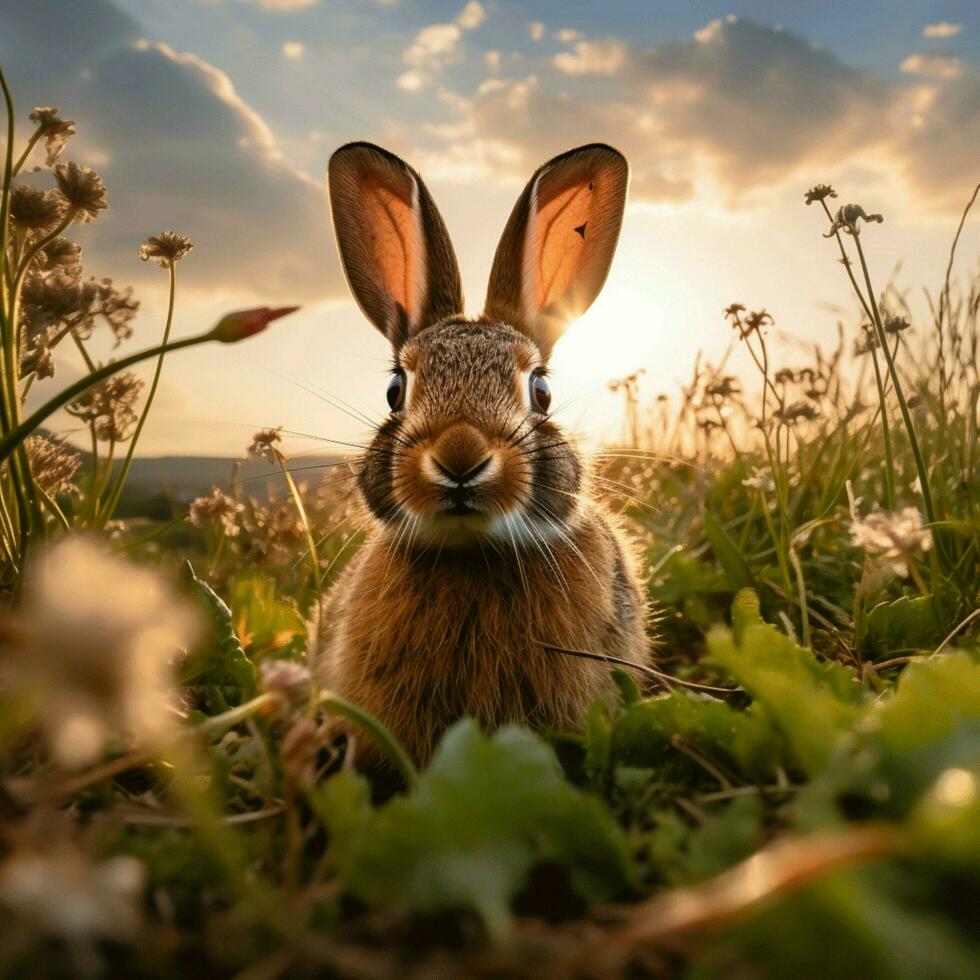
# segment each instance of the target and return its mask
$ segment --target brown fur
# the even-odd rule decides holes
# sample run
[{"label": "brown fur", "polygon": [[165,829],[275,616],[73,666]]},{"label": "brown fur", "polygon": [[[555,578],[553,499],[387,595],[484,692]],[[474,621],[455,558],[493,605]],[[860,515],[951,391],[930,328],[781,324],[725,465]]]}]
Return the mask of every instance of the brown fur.
[{"label": "brown fur", "polygon": [[[642,664],[647,659],[646,606],[630,542],[590,492],[586,466],[555,420],[532,401],[529,374],[543,373],[560,307],[587,307],[602,284],[618,231],[627,176],[625,161],[609,147],[587,147],[556,159],[536,173],[517,208],[539,207],[533,218],[511,219],[495,260],[487,309],[513,309],[515,323],[465,319],[456,312],[435,321],[390,312],[453,295],[459,277],[444,228],[418,175],[391,155],[360,144],[338,151],[331,163],[332,206],[349,278],[363,308],[392,341],[397,374],[407,379],[405,399],[378,429],[358,471],[359,490],[374,519],[366,542],[328,595],[322,620],[327,635],[324,682],[386,723],[418,761],[426,761],[443,730],[467,714],[490,729],[510,720],[553,729],[579,726],[592,702],[611,689],[607,665],[551,652],[545,645],[585,650]],[[382,173],[385,205],[353,213],[364,185],[372,195]],[[521,261],[527,248],[541,249],[535,264]],[[520,285],[525,275],[539,277],[525,289]],[[419,276],[426,276],[419,290],[407,287]]]}]

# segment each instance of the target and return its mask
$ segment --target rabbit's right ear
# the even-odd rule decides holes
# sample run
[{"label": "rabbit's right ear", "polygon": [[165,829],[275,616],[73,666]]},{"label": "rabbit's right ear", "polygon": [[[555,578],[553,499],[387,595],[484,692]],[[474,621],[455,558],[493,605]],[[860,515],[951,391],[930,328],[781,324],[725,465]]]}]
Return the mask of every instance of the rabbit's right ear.
[{"label": "rabbit's right ear", "polygon": [[461,281],[454,250],[439,212],[419,175],[398,157],[370,143],[360,142],[343,146],[332,155],[328,165],[328,183],[332,215],[340,256],[350,288],[363,312],[397,349],[417,331],[447,316],[461,313],[463,305]]}]

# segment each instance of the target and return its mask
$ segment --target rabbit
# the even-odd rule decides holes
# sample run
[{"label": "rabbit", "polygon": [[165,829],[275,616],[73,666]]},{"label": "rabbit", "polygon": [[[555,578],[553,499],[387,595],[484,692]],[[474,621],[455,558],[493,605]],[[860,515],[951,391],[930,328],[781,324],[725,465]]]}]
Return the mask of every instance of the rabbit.
[{"label": "rabbit", "polygon": [[[611,695],[609,663],[563,655],[554,646],[645,664],[649,658],[648,611],[637,557],[619,522],[591,492],[588,466],[552,416],[548,356],[565,327],[588,308],[604,284],[619,234],[628,186],[628,164],[620,152],[604,144],[584,145],[554,158],[535,173],[513,208],[493,261],[484,311],[476,320],[464,317],[460,274],[446,227],[420,175],[390,151],[360,141],[338,148],[328,163],[329,198],[339,251],[350,288],[362,311],[391,344],[393,363],[386,391],[391,413],[379,426],[355,476],[372,524],[360,548],[329,590],[321,607],[324,627],[322,679],[331,689],[381,719],[420,765],[429,758],[441,734],[456,720],[470,715],[488,730],[513,721],[546,730],[579,727],[596,698]],[[361,738],[357,752],[372,751]]]}]

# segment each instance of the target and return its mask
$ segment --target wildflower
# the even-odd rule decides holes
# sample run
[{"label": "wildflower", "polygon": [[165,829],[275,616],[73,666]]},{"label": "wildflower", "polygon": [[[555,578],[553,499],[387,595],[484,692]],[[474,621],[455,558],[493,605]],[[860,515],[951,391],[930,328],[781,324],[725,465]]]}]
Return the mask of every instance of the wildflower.
[{"label": "wildflower", "polygon": [[135,318],[139,308],[139,301],[133,297],[132,287],[117,289],[110,278],[103,278],[95,286],[95,302],[88,315],[89,325],[95,317],[101,316],[107,323],[115,338],[115,346],[132,335],[132,322]]},{"label": "wildflower", "polygon": [[312,680],[310,671],[301,665],[292,661],[281,659],[266,659],[260,663],[261,684],[264,691],[274,694],[285,707],[297,707],[306,702],[309,696]]},{"label": "wildflower", "polygon": [[59,195],[31,184],[19,184],[12,188],[10,196],[10,219],[16,225],[26,231],[45,233],[57,225],[63,216],[64,203]]},{"label": "wildflower", "polygon": [[21,925],[63,940],[76,949],[96,939],[124,939],[132,937],[142,924],[141,901],[145,885],[145,867],[135,857],[120,855],[97,862],[63,830],[53,836],[35,833],[33,840],[12,849],[0,867],[0,903]]},{"label": "wildflower", "polygon": [[6,651],[15,686],[38,693],[43,729],[54,759],[63,767],[81,767],[96,760],[110,730],[135,737],[141,744],[156,745],[170,732],[173,695],[171,663],[197,633],[195,616],[156,573],[134,566],[84,537],[67,537],[41,555],[28,567],[18,631],[19,641]]},{"label": "wildflower", "polygon": [[795,372],[789,368],[782,368],[777,371],[774,377],[775,383],[793,383],[796,379]]},{"label": "wildflower", "polygon": [[723,376],[723,377],[705,387],[705,393],[710,396],[725,398],[741,392],[736,376]]},{"label": "wildflower", "polygon": [[168,268],[178,262],[194,247],[189,238],[171,231],[165,231],[157,235],[148,237],[139,247],[138,252],[141,261],[146,262],[153,259],[163,268]]},{"label": "wildflower", "polygon": [[773,417],[787,425],[794,425],[803,420],[815,421],[820,415],[813,406],[805,402],[799,401],[787,406],[783,406],[773,412]]},{"label": "wildflower", "polygon": [[130,371],[113,375],[88,389],[76,399],[66,406],[66,411],[83,421],[94,425],[97,438],[101,441],[122,442],[129,438],[138,419],[134,406],[144,385],[143,381]]},{"label": "wildflower", "polygon": [[81,245],[59,236],[51,241],[39,252],[34,261],[34,267],[41,272],[46,272],[58,269],[71,272],[80,272]]},{"label": "wildflower", "polygon": [[32,474],[38,485],[49,495],[53,497],[62,494],[77,493],[74,478],[81,464],[81,455],[70,450],[61,440],[36,435],[30,437],[24,442]]},{"label": "wildflower", "polygon": [[738,319],[740,313],[744,312],[746,308],[743,304],[737,303],[732,303],[724,310],[724,316],[729,319]]},{"label": "wildflower", "polygon": [[278,308],[263,307],[229,313],[221,319],[211,332],[212,339],[225,343],[233,343],[247,338],[262,331],[273,321],[298,310],[298,305]]},{"label": "wildflower", "polygon": [[60,155],[68,141],[76,132],[74,120],[62,120],[58,115],[58,107],[50,107],[38,106],[29,116],[30,120],[37,124],[45,140],[46,158],[46,166],[51,167]]},{"label": "wildflower", "polygon": [[853,542],[868,553],[881,556],[897,575],[905,578],[909,574],[908,559],[929,551],[934,543],[931,530],[923,526],[922,516],[915,507],[907,507],[894,514],[876,510],[862,518],[858,509],[860,498],[854,498],[850,482],[848,484],[851,518],[850,530]]},{"label": "wildflower", "polygon": [[757,489],[767,492],[772,492],[776,488],[771,471],[757,468],[741,481],[742,485],[748,488]]},{"label": "wildflower", "polygon": [[822,202],[829,198],[837,198],[837,193],[829,184],[818,184],[806,191],[804,199],[807,206],[815,202]]},{"label": "wildflower", "polygon": [[748,312],[743,318],[742,313],[746,311],[744,305],[735,303],[726,309],[725,315],[731,322],[732,327],[739,330],[741,339],[746,339],[754,333],[761,333],[763,327],[774,322],[770,314],[764,310]]},{"label": "wildflower", "polygon": [[193,526],[201,529],[209,524],[219,524],[224,534],[229,537],[239,536],[241,529],[237,520],[238,516],[244,509],[244,505],[226,494],[220,488],[214,487],[210,496],[200,496],[191,503],[189,511],[189,519]]},{"label": "wildflower", "polygon": [[885,314],[883,323],[884,331],[889,334],[897,334],[910,328],[911,324],[910,320],[904,316]]},{"label": "wildflower", "polygon": [[841,231],[854,236],[860,235],[859,221],[882,223],[884,217],[880,214],[867,214],[861,205],[849,204],[840,207],[832,220],[830,230],[823,236],[828,238]]},{"label": "wildflower", "polygon": [[252,442],[248,449],[248,455],[258,458],[263,458],[274,464],[279,464],[284,461],[285,457],[277,447],[277,443],[281,442],[281,427],[262,430],[254,434]]},{"label": "wildflower", "polygon": [[90,168],[72,162],[65,164],[57,164],[54,169],[55,180],[70,209],[78,220],[83,223],[98,217],[98,212],[108,207],[106,198],[107,192],[101,177]]}]

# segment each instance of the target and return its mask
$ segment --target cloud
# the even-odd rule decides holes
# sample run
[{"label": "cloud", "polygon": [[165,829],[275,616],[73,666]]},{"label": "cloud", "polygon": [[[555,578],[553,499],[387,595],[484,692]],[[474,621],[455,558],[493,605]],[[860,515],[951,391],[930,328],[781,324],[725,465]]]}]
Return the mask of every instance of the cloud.
[{"label": "cloud", "polygon": [[962,72],[962,64],[959,58],[947,56],[919,54],[912,54],[905,58],[899,67],[903,73],[934,78],[950,79],[958,77]]},{"label": "cloud", "polygon": [[552,64],[558,71],[568,75],[611,75],[622,68],[626,60],[626,47],[613,39],[605,39],[593,42],[583,40],[576,43],[572,52],[562,52],[553,57]]},{"label": "cloud", "polygon": [[961,33],[963,25],[959,23],[954,23],[946,21],[939,22],[927,25],[923,29],[922,36],[926,38],[939,38],[941,39],[953,37]]},{"label": "cloud", "polygon": [[[60,101],[66,115],[78,121],[79,132],[67,155],[97,166],[109,189],[110,212],[79,231],[91,274],[109,273],[125,281],[140,282],[155,271],[137,261],[136,248],[147,235],[171,228],[189,236],[197,247],[179,268],[183,285],[201,290],[247,292],[269,302],[293,298],[303,301],[344,293],[344,281],[332,248],[324,192],[320,185],[294,169],[283,155],[268,125],[239,95],[227,75],[194,55],[179,54],[166,46],[133,41],[134,27],[130,20],[104,16],[109,5],[93,0],[73,0],[71,8],[80,25],[78,34],[48,31],[43,47],[2,51],[20,105]],[[16,5],[0,10],[0,37],[32,37],[53,6],[41,0],[36,5]],[[98,37],[85,33],[83,25],[89,15],[102,26]],[[49,68],[57,64],[63,77],[52,84]]]},{"label": "cloud", "polygon": [[529,34],[533,42],[539,42],[544,38],[546,30],[545,24],[539,21],[535,21],[528,25]]},{"label": "cloud", "polygon": [[486,16],[484,7],[476,0],[471,0],[462,9],[454,23],[436,23],[422,28],[402,54],[402,60],[411,67],[396,79],[397,86],[406,92],[415,93],[425,88],[442,68],[457,61],[459,57],[457,49],[464,31],[474,30],[482,24]]},{"label": "cloud", "polygon": [[269,12],[292,12],[309,8],[318,4],[320,0],[240,0],[240,2],[245,2],[251,4]]},{"label": "cloud", "polygon": [[502,53],[498,50],[489,50],[484,53],[484,62],[491,71],[496,71],[500,68],[502,57]]},{"label": "cloud", "polygon": [[476,0],[469,0],[456,19],[457,24],[465,30],[471,30],[477,28],[484,23],[486,16],[486,11],[482,4]]},{"label": "cloud", "polygon": [[[443,174],[519,183],[542,161],[575,144],[602,139],[620,147],[632,160],[634,200],[677,201],[704,195],[736,207],[758,192],[794,181],[802,186],[832,177],[853,161],[887,176],[901,175],[921,200],[952,208],[977,178],[976,134],[980,129],[980,91],[976,73],[957,61],[956,70],[923,55],[905,63],[915,82],[892,83],[849,66],[829,52],[789,32],[729,17],[709,22],[689,39],[644,47],[613,40],[578,41],[564,60],[548,59],[558,76],[547,71],[517,79],[495,77],[484,80],[469,99],[458,99],[455,123],[429,130],[432,143],[421,148],[429,167]],[[590,77],[604,71],[609,79],[598,88]]]},{"label": "cloud", "polygon": [[293,41],[287,41],[282,44],[281,49],[282,53],[287,59],[294,60],[302,59],[305,53],[305,45],[299,42]]},{"label": "cloud", "polygon": [[585,36],[581,31],[574,29],[560,29],[554,33],[555,39],[564,44],[571,44],[583,39]]}]

